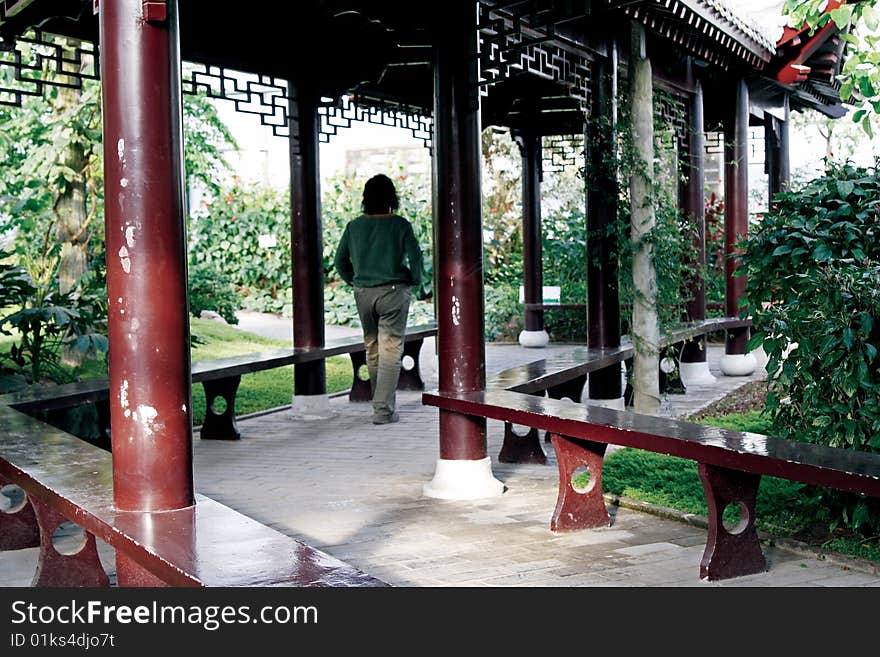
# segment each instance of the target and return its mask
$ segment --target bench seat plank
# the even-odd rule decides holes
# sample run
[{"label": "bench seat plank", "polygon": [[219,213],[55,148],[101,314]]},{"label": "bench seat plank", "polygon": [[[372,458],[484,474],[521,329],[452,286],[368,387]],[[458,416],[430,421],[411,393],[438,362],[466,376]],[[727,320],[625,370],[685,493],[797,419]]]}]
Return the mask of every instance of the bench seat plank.
[{"label": "bench seat plank", "polygon": [[678,456],[710,465],[787,479],[880,497],[880,454],[853,451],[694,424],[680,421],[524,394],[506,390],[495,389],[466,393],[425,392],[423,403],[458,412],[510,422],[596,442],[631,447]]},{"label": "bench seat plank", "polygon": [[0,435],[4,436],[0,467],[0,476],[17,484],[32,498],[59,511],[62,515],[125,555],[164,582],[173,586],[384,586],[383,582],[202,495],[197,495],[197,503],[192,507],[176,511],[147,513],[117,511],[113,506],[111,454],[0,404]]},{"label": "bench seat plank", "polygon": [[489,378],[486,385],[487,389],[508,389],[516,392],[527,393],[540,392],[581,375],[603,369],[631,358],[633,350],[631,345],[625,344],[619,347],[611,349],[591,349],[584,347],[579,347],[536,361],[504,370]]}]

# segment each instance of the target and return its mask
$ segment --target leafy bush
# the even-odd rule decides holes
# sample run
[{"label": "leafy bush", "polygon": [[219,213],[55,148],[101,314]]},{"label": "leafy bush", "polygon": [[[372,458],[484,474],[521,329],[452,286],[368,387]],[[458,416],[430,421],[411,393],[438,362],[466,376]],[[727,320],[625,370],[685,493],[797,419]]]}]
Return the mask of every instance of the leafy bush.
[{"label": "leafy bush", "polygon": [[189,268],[189,299],[190,311],[194,316],[199,317],[203,311],[216,311],[228,324],[237,324],[238,320],[234,313],[240,308],[240,296],[227,276],[217,269],[214,264],[200,263]]},{"label": "leafy bush", "polygon": [[[755,329],[749,348],[762,346],[769,357],[767,368],[770,381],[767,407],[772,416],[773,433],[782,437],[838,447],[880,453],[880,305],[880,179],[876,168],[859,168],[849,165],[831,165],[824,175],[797,190],[777,195],[775,207],[744,243],[743,263],[748,275],[747,297]],[[880,505],[877,501],[834,492],[822,493],[830,522],[870,531],[880,528]]]},{"label": "leafy bush", "polygon": [[509,341],[516,340],[520,332],[524,327],[524,317],[523,308],[519,301],[519,292],[518,285],[510,285],[498,284],[485,286],[485,323],[484,330],[487,341]]},{"label": "leafy bush", "polygon": [[290,205],[286,194],[262,185],[246,185],[236,182],[212,200],[204,202],[202,207],[192,216],[190,224],[190,260],[195,270],[204,265],[210,271],[223,273],[243,296],[262,294],[274,300],[291,287]]},{"label": "leafy bush", "polygon": [[49,381],[67,382],[75,379],[75,374],[68,368],[62,367],[62,348],[66,346],[84,355],[93,355],[107,350],[106,336],[96,333],[93,322],[97,313],[90,305],[96,294],[88,287],[94,283],[94,275],[85,275],[72,290],[64,294],[58,291],[56,275],[58,260],[56,255],[33,260],[25,258],[25,266],[11,264],[9,255],[0,251],[0,308],[15,310],[0,319],[0,334],[16,336],[17,340],[2,357],[0,368],[0,390],[9,391],[27,384]]}]

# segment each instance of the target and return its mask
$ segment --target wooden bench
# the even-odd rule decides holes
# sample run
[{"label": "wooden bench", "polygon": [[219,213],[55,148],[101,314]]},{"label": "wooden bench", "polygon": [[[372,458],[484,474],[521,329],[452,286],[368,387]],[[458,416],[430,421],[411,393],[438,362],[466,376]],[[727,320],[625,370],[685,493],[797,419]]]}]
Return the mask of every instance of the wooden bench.
[{"label": "wooden bench", "polygon": [[[199,436],[204,439],[238,440],[241,436],[236,424],[235,401],[242,374],[255,372],[308,362],[343,354],[349,354],[352,364],[353,379],[348,399],[353,402],[365,402],[370,400],[371,393],[369,379],[364,373],[366,362],[365,349],[361,335],[329,340],[323,348],[306,349],[289,347],[194,363],[192,367],[192,382],[203,384],[206,400],[205,418]],[[109,449],[109,388],[107,378],[52,386],[33,386],[21,391],[0,397],[0,402],[27,413],[55,411],[89,403],[96,405],[101,433],[100,445]],[[398,390],[424,390],[419,364],[419,355],[424,339],[437,335],[436,325],[427,324],[407,328],[404,347],[404,359],[398,384]]]},{"label": "wooden bench", "polygon": [[[120,512],[113,508],[111,455],[100,448],[48,426],[5,405],[0,405],[0,486],[17,485],[27,494],[24,503],[9,512],[0,512],[0,550],[13,550],[39,546],[38,564],[33,580],[33,586],[94,587],[109,585],[109,579],[97,553],[96,537],[110,545],[123,563],[137,565],[136,585],[150,586],[382,586],[386,584],[329,555],[285,535],[200,494],[194,506],[176,511],[154,512]],[[52,545],[53,532],[67,520],[79,525],[85,534],[84,546],[73,554],[61,554]]]},{"label": "wooden bench", "polygon": [[[524,425],[550,432],[559,467],[559,494],[549,527],[556,533],[610,525],[610,517],[604,503],[601,482],[603,458],[608,443],[696,460],[707,500],[709,527],[707,543],[700,566],[701,579],[718,580],[766,571],[766,563],[755,528],[756,498],[761,475],[768,475],[880,498],[880,454],[872,454],[705,426],[500,389],[489,390],[457,394],[423,393],[423,403],[450,411]],[[725,527],[721,515],[730,504],[738,506],[742,516],[736,528]],[[589,469],[590,479],[586,490],[576,490],[571,480],[579,468]]]},{"label": "wooden bench", "polygon": [[[504,389],[557,399],[567,398],[576,402],[581,400],[581,394],[589,373],[623,362],[631,369],[634,349],[625,335],[619,348],[601,350],[579,347],[549,355],[545,358],[523,365],[516,366],[500,372],[487,379],[486,389]],[[681,348],[686,341],[713,332],[751,326],[750,320],[730,317],[723,317],[682,324],[665,331],[661,338],[660,348],[665,351],[670,351],[677,371]],[[516,433],[512,423],[505,423],[505,434],[499,457],[500,462],[546,464],[546,458],[537,429],[531,426],[526,433]],[[659,362],[660,393],[683,393],[687,390],[677,374],[666,373]],[[627,404],[631,398],[631,391],[628,386],[623,395]]]}]

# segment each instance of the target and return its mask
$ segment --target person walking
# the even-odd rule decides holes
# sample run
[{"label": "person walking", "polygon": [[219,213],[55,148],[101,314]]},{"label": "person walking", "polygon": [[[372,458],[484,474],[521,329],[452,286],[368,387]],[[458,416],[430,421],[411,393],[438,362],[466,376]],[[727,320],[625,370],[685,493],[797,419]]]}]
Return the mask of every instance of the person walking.
[{"label": "person walking", "polygon": [[421,289],[424,272],[422,253],[409,221],[396,213],[400,203],[394,185],[389,177],[379,174],[369,179],[363,188],[362,214],[346,224],[335,255],[334,264],[341,278],[353,287],[355,300],[363,331],[367,365],[372,392],[373,424],[396,423],[400,418],[396,408],[396,392],[400,371],[408,313],[412,296],[411,287]]}]

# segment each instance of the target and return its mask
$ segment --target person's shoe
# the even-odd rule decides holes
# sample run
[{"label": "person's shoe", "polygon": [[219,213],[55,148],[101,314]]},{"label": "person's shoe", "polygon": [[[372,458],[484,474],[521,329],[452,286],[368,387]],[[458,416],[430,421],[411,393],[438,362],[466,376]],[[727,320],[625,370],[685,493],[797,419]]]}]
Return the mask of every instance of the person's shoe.
[{"label": "person's shoe", "polygon": [[374,415],[372,420],[372,424],[379,425],[391,423],[395,423],[399,421],[399,415],[396,411],[389,416],[387,415]]}]

